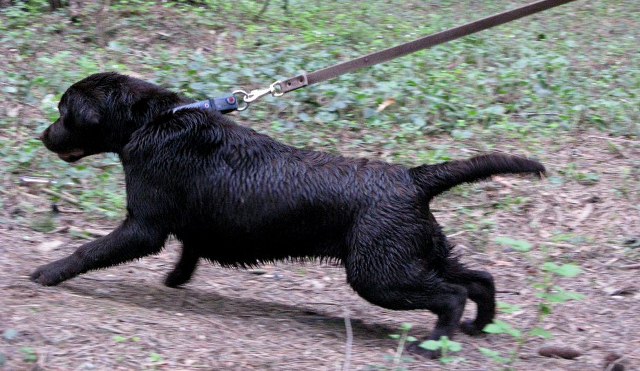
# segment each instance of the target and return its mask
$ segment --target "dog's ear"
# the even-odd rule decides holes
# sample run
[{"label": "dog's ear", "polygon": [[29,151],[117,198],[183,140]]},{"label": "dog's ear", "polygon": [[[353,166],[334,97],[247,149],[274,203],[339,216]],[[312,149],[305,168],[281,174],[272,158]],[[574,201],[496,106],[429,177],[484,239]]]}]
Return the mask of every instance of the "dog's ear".
[{"label": "dog's ear", "polygon": [[93,107],[85,106],[78,107],[73,110],[72,115],[74,121],[76,126],[83,127],[94,127],[98,125],[100,120],[100,116],[98,112]]}]

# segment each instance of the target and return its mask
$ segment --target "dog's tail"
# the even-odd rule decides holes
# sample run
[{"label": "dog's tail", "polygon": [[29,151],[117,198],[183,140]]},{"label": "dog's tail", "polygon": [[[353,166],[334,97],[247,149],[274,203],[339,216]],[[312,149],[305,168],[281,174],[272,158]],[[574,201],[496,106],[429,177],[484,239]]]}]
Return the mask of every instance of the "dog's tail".
[{"label": "dog's tail", "polygon": [[545,169],[543,165],[535,160],[505,154],[495,153],[477,156],[466,160],[451,161],[433,165],[423,165],[409,169],[409,171],[417,186],[425,192],[425,195],[430,199],[446,191],[455,186],[465,183],[473,182],[487,178],[493,175],[503,174],[532,173],[540,177],[545,173]]}]

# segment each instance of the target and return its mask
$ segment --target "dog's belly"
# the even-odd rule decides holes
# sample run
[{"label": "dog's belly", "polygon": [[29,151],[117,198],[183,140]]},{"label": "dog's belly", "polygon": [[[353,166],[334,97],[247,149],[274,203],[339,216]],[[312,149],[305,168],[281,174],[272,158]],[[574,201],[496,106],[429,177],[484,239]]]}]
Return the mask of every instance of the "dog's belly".
[{"label": "dog's belly", "polygon": [[264,261],[272,261],[293,258],[312,258],[321,257],[340,260],[346,255],[346,241],[349,228],[353,224],[354,212],[342,203],[335,202],[341,198],[333,195],[314,194],[315,198],[304,194],[304,190],[286,189],[276,193],[269,184],[259,188],[266,191],[262,192],[251,189],[221,195],[212,188],[199,194],[183,192],[189,196],[181,208],[175,208],[172,218],[168,220],[168,229],[185,244],[185,248],[194,248],[199,256],[227,265],[249,265]]},{"label": "dog's belly", "polygon": [[250,226],[226,225],[222,226],[218,225],[212,226],[203,230],[196,231],[190,228],[175,233],[176,237],[184,243],[186,248],[195,249],[199,256],[224,265],[240,266],[260,264],[262,262],[292,259],[312,259],[317,258],[342,260],[346,254],[347,249],[346,244],[345,228],[341,226],[314,225],[310,226],[306,223],[286,221],[275,225]]}]

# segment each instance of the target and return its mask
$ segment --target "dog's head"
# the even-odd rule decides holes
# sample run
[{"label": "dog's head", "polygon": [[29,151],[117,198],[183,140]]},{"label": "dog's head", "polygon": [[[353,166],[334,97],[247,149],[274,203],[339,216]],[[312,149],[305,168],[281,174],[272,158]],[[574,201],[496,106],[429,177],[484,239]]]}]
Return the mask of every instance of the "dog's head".
[{"label": "dog's head", "polygon": [[74,84],[64,93],[58,106],[60,117],[42,133],[40,138],[48,149],[56,153],[64,161],[73,162],[90,155],[105,152],[119,153],[135,131],[147,122],[182,101],[177,95],[151,83],[116,73],[99,73],[90,76]]}]

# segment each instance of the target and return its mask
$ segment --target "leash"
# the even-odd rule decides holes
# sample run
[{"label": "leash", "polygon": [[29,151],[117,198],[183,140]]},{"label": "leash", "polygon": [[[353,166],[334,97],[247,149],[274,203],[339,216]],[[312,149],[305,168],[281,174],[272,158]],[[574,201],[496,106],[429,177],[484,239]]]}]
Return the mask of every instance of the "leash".
[{"label": "leash", "polygon": [[[478,20],[393,47],[376,52],[309,73],[303,73],[285,80],[272,83],[269,87],[250,91],[240,90],[233,91],[231,96],[203,101],[175,108],[174,112],[187,108],[201,108],[210,109],[211,107],[223,113],[227,113],[236,110],[241,111],[246,110],[251,103],[267,95],[278,97],[297,89],[335,78],[358,69],[368,67],[400,57],[500,25],[549,9],[571,2],[576,0],[542,0]],[[215,102],[221,102],[220,107]]]}]

